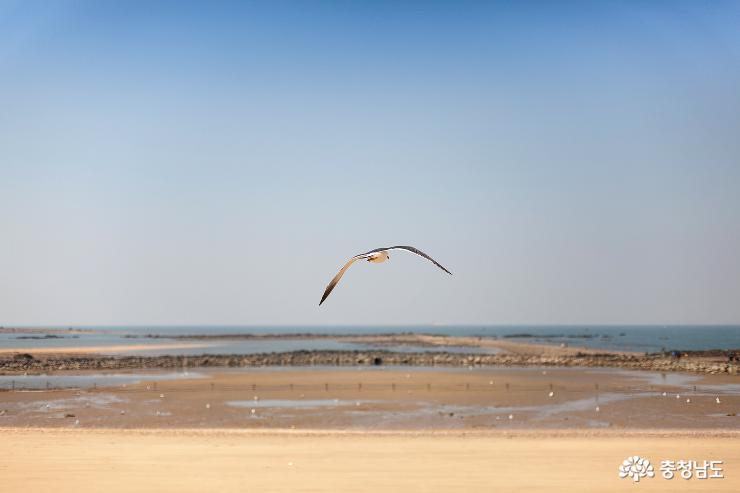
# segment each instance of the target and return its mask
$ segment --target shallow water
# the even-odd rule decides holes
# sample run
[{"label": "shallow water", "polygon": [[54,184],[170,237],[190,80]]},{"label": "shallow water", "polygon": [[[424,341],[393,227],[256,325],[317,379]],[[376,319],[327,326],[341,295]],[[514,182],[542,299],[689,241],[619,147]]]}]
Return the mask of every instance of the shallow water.
[{"label": "shallow water", "polygon": [[33,412],[55,412],[84,407],[91,407],[99,409],[108,409],[113,405],[128,402],[128,400],[122,397],[106,393],[102,394],[85,394],[69,398],[33,401],[29,402],[18,403],[17,407],[21,410]]},{"label": "shallow water", "polygon": [[333,399],[307,400],[308,399],[266,399],[264,400],[247,400],[227,401],[226,405],[233,407],[248,408],[304,409],[310,409],[326,407],[334,407],[353,406],[383,401],[376,401],[360,400],[356,401]]},{"label": "shallow water", "polygon": [[110,374],[102,373],[75,375],[0,375],[0,389],[33,390],[73,388],[85,389],[97,387],[113,387],[123,385],[134,384],[144,381],[153,381],[196,378],[202,378],[203,374],[194,372],[170,372],[168,373],[149,374],[141,373]]},{"label": "shallow water", "polygon": [[[76,334],[63,334],[50,333],[54,338],[44,338],[44,333],[24,334],[0,333],[0,349],[62,349],[79,347],[83,348],[115,346],[120,348],[110,351],[102,351],[100,354],[126,356],[188,356],[224,354],[234,354],[243,355],[280,352],[333,350],[338,351],[357,351],[380,350],[400,352],[436,352],[494,354],[501,352],[496,348],[483,348],[460,346],[432,346],[408,344],[385,345],[381,344],[351,342],[328,338],[309,339],[305,338],[256,340],[240,339],[229,340],[217,339],[175,339],[166,337],[185,335],[176,331],[167,331],[158,338],[142,337],[148,333],[157,333],[153,328],[150,332],[140,334],[123,331],[87,332]],[[148,346],[177,345],[190,347],[152,347],[152,349],[135,349],[143,345]],[[199,334],[222,334],[223,332],[213,329]],[[238,334],[249,333],[248,329],[242,329]]]},{"label": "shallow water", "polygon": [[383,406],[395,406],[399,402],[391,400],[350,400],[328,399],[315,400],[293,399],[274,399],[227,401],[226,404],[233,407],[263,409],[267,412],[279,415],[291,410],[305,409],[350,407],[344,413],[366,416],[375,415],[380,419],[392,415],[397,418],[403,415],[409,418],[438,414],[448,414],[460,416],[480,416],[487,415],[494,416],[499,415],[507,418],[512,413],[524,413],[531,419],[545,419],[557,414],[564,413],[595,410],[595,406],[601,406],[608,403],[634,398],[640,396],[636,394],[621,394],[611,393],[601,395],[597,398],[589,398],[532,406],[489,406],[442,404],[434,402],[420,401],[414,401],[402,404],[408,409],[396,409],[389,411],[383,409],[365,408],[358,410],[353,408],[370,404],[377,404]]},{"label": "shallow water", "polygon": [[693,374],[674,372],[659,372],[640,370],[636,370],[613,368],[601,368],[588,370],[594,373],[604,373],[614,375],[621,375],[640,380],[649,385],[659,386],[657,385],[682,387],[691,386],[697,381],[701,380],[702,376]]},{"label": "shallow water", "polygon": [[[599,349],[654,352],[664,349],[669,350],[729,349],[740,348],[740,325],[712,326],[606,326],[592,325],[555,326],[541,325],[494,326],[479,325],[469,326],[451,326],[422,325],[418,326],[291,326],[276,327],[252,326],[226,326],[84,327],[89,331],[77,334],[64,332],[65,327],[52,328],[64,331],[55,335],[65,337],[60,339],[18,339],[32,334],[16,334],[0,333],[0,348],[95,346],[118,344],[159,344],[175,341],[167,337],[189,335],[212,334],[269,334],[273,335],[302,333],[325,334],[384,334],[406,332],[458,336],[478,336],[486,338],[503,338],[514,341],[553,344],[565,344]],[[216,341],[213,351],[223,353],[225,349],[231,348],[235,354],[248,354],[252,352],[271,352],[301,349],[368,349],[363,345],[329,340],[320,341],[301,340],[287,341]],[[151,354],[202,354],[204,350],[181,349]],[[162,339],[149,339],[142,337],[151,334],[161,335]],[[404,351],[403,346],[393,346],[386,349]]]},{"label": "shallow water", "polygon": [[137,340],[137,344],[150,344],[185,343],[204,344],[204,347],[181,348],[160,348],[148,350],[123,350],[103,352],[102,354],[117,355],[134,355],[145,356],[178,355],[194,356],[205,354],[236,354],[240,355],[302,351],[318,351],[322,350],[339,351],[359,351],[380,350],[400,352],[436,352],[494,354],[501,352],[495,348],[482,348],[458,346],[429,346],[405,344],[387,345],[348,342],[324,338],[319,339],[284,339],[262,340],[237,340],[223,341],[205,340],[201,341],[160,339],[147,339]]}]

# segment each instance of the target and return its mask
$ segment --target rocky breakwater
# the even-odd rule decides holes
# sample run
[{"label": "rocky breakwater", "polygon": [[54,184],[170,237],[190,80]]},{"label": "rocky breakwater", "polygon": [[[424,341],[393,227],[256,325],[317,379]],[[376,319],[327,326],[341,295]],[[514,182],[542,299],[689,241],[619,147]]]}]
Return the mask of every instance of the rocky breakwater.
[{"label": "rocky breakwater", "polygon": [[361,351],[331,351],[321,350],[241,355],[160,356],[58,356],[52,355],[37,357],[31,354],[21,354],[0,358],[0,374],[15,374],[73,370],[169,369],[176,368],[292,366],[437,366],[441,367],[496,366],[607,367],[657,371],[680,371],[709,374],[738,374],[738,362],[724,362],[720,359],[683,357],[678,359],[658,354],[648,355],[613,353],[579,353],[566,355],[516,354],[488,354],[436,352],[404,353],[379,350]]}]

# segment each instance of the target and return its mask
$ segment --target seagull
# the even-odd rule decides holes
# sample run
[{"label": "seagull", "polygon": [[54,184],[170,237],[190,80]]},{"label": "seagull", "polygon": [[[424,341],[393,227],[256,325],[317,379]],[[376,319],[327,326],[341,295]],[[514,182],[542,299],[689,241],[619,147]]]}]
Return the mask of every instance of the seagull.
[{"label": "seagull", "polygon": [[405,250],[420,256],[430,261],[435,265],[452,276],[452,273],[428,255],[421,251],[411,246],[390,246],[392,247],[379,248],[360,254],[356,255],[348,260],[347,262],[330,282],[326,288],[319,305],[323,303],[338,283],[344,274],[353,263],[358,260],[366,260],[372,263],[382,263],[390,259],[389,250]]}]

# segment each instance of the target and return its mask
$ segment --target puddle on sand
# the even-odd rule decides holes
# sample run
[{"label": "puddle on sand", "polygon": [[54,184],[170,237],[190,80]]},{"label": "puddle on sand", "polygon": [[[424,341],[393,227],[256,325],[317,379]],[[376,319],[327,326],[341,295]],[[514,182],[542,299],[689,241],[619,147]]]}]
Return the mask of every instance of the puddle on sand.
[{"label": "puddle on sand", "polygon": [[[478,417],[489,417],[493,419],[509,419],[509,415],[514,415],[535,421],[545,420],[559,414],[593,410],[598,406],[635,397],[629,394],[601,394],[598,399],[594,397],[537,406],[507,406],[503,407],[489,406],[442,404],[424,401],[417,401],[400,408],[395,406],[396,402],[388,400],[341,400],[337,399],[303,400],[275,399],[227,401],[227,406],[251,409],[260,409],[273,416],[285,416],[292,415],[294,410],[309,410],[323,408],[337,408],[335,412],[355,419],[362,418],[371,418],[379,422],[403,420],[414,421],[420,419],[427,419],[438,416],[454,416],[459,418]],[[366,407],[369,404],[379,404],[384,408]]]},{"label": "puddle on sand", "polygon": [[22,412],[44,412],[77,409],[84,407],[89,407],[99,409],[108,409],[111,405],[128,402],[127,399],[110,394],[105,394],[101,393],[97,394],[82,395],[69,398],[46,400],[40,400],[29,402],[19,402],[14,405]]},{"label": "puddle on sand", "polygon": [[631,379],[640,380],[648,385],[659,387],[663,386],[674,387],[683,387],[691,391],[696,387],[696,392],[700,392],[720,394],[740,394],[740,383],[704,384],[698,383],[704,376],[677,372],[661,372],[640,370],[620,369],[589,369],[589,373],[597,373],[623,376]]},{"label": "puddle on sand", "polygon": [[158,381],[179,379],[202,378],[203,374],[191,372],[170,372],[158,374],[115,373],[109,374],[103,373],[79,375],[0,375],[0,389],[31,390],[38,390],[72,388],[87,389],[95,387],[113,387],[125,384],[134,384],[144,381]]},{"label": "puddle on sand", "polygon": [[600,369],[587,369],[589,373],[610,375],[611,376],[621,376],[633,379],[640,380],[649,385],[658,386],[672,386],[679,387],[688,386],[701,379],[701,376],[675,372],[661,372],[615,368],[604,368]]},{"label": "puddle on sand", "polygon": [[312,409],[324,407],[328,407],[357,406],[357,403],[365,404],[385,401],[355,401],[331,399],[315,400],[296,400],[266,399],[264,400],[249,400],[227,401],[226,405],[234,407],[247,408],[268,408],[291,409]]},{"label": "puddle on sand", "polygon": [[595,410],[595,407],[614,402],[631,399],[639,396],[634,394],[615,394],[600,394],[597,398],[593,397],[537,406],[484,407],[480,407],[470,406],[466,408],[466,412],[479,415],[484,414],[519,413],[528,413],[533,419],[540,420],[548,418],[559,414]]}]

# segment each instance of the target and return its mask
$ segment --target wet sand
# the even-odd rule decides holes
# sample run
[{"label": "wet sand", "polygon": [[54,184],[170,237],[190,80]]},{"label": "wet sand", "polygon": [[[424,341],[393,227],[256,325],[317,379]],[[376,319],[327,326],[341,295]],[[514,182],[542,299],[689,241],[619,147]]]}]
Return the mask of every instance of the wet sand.
[{"label": "wet sand", "polygon": [[[0,391],[0,426],[107,428],[184,428],[417,430],[608,429],[740,429],[740,378],[728,375],[697,375],[601,369],[548,368],[448,369],[418,368],[378,368],[244,369],[201,369],[172,379],[172,374],[145,373],[141,382],[122,384],[90,372],[61,372],[56,375],[88,375],[86,390],[46,390],[37,378],[38,391]],[[20,377],[4,377],[16,379],[16,390],[25,385]]]},{"label": "wet sand", "polygon": [[[401,492],[416,491],[446,492],[467,491],[589,492],[654,491],[691,491],[732,492],[740,490],[740,450],[737,433],[700,433],[684,432],[662,433],[567,432],[501,433],[427,433],[269,432],[222,430],[88,430],[0,429],[0,474],[4,491],[115,492],[291,491]],[[662,459],[723,460],[723,479],[663,479],[658,468]],[[618,477],[618,467],[626,457],[636,454],[651,459],[656,468],[656,477],[642,479],[639,485]]]}]

